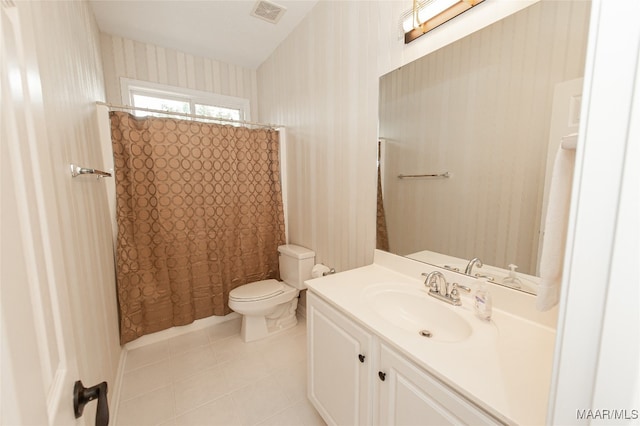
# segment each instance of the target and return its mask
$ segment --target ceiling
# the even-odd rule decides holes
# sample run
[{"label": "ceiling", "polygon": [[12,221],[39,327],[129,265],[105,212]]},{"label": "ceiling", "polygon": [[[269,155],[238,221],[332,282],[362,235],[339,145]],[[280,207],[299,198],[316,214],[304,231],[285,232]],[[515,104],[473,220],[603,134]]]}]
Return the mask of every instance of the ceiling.
[{"label": "ceiling", "polygon": [[253,69],[257,68],[296,27],[315,5],[318,0],[277,0],[271,1],[287,9],[276,25],[250,15],[257,1],[252,0],[89,0],[100,30],[105,33],[173,49]]}]

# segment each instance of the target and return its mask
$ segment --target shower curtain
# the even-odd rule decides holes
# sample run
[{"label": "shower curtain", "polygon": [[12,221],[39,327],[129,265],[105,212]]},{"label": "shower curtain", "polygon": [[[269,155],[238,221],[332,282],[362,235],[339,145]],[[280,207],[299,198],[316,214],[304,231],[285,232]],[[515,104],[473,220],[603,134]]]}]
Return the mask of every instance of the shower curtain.
[{"label": "shower curtain", "polygon": [[376,248],[380,250],[389,251],[389,244],[388,233],[384,208],[382,185],[381,160],[381,143],[379,140],[378,145],[377,189],[377,219],[376,223],[377,227],[376,238]]},{"label": "shower curtain", "polygon": [[284,243],[284,220],[280,176],[278,132],[272,129],[255,129],[168,118],[137,118],[125,112],[110,112],[116,183],[116,211],[118,230],[116,254],[117,260],[117,291],[119,304],[121,343],[126,343],[143,335],[176,326],[190,323],[200,318],[231,313],[227,303],[229,291],[240,285],[257,280],[279,277],[277,246]]}]

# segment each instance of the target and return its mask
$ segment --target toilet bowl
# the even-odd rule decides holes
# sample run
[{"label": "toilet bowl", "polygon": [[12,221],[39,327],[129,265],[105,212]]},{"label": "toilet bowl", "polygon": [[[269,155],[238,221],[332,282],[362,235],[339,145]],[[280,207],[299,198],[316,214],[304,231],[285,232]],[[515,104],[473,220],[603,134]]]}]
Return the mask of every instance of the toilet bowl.
[{"label": "toilet bowl", "polygon": [[311,277],[311,270],[314,264],[315,252],[300,246],[292,245],[283,245],[278,247],[281,282],[274,279],[263,280],[239,286],[230,292],[228,302],[230,309],[242,315],[241,337],[246,342],[257,340],[293,327],[297,324],[296,311],[300,290],[307,288],[303,281]]}]

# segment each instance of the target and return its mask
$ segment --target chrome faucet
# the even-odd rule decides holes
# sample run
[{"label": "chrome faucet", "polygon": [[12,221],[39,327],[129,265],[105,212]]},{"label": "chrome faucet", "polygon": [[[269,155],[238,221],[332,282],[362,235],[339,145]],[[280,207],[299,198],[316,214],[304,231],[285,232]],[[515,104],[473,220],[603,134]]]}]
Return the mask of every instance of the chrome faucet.
[{"label": "chrome faucet", "polygon": [[[445,276],[441,272],[437,271],[433,271],[429,273],[422,273],[422,276],[426,277],[424,285],[430,289],[430,293],[437,293],[442,295],[446,295],[447,289],[447,282]],[[436,279],[434,283],[434,278]]]},{"label": "chrome faucet", "polygon": [[456,283],[449,284],[447,281],[445,276],[439,271],[433,271],[429,273],[422,273],[422,276],[426,277],[424,284],[429,290],[428,294],[438,299],[456,306],[461,306],[460,294],[460,290],[470,293],[470,288]]},{"label": "chrome faucet", "polygon": [[483,263],[482,262],[479,258],[475,257],[476,258],[471,259],[467,265],[464,273],[467,275],[472,275],[472,271],[474,266],[476,266],[479,268],[483,267]]}]

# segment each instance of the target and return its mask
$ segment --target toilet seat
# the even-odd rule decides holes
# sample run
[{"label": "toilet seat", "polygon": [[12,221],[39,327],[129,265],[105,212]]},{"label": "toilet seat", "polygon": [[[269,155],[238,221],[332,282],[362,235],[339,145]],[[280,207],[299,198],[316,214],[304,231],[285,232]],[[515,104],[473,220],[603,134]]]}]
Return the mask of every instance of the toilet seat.
[{"label": "toilet seat", "polygon": [[258,301],[268,299],[282,294],[285,290],[283,283],[274,279],[269,279],[243,285],[232,290],[229,294],[229,301],[246,302]]}]

